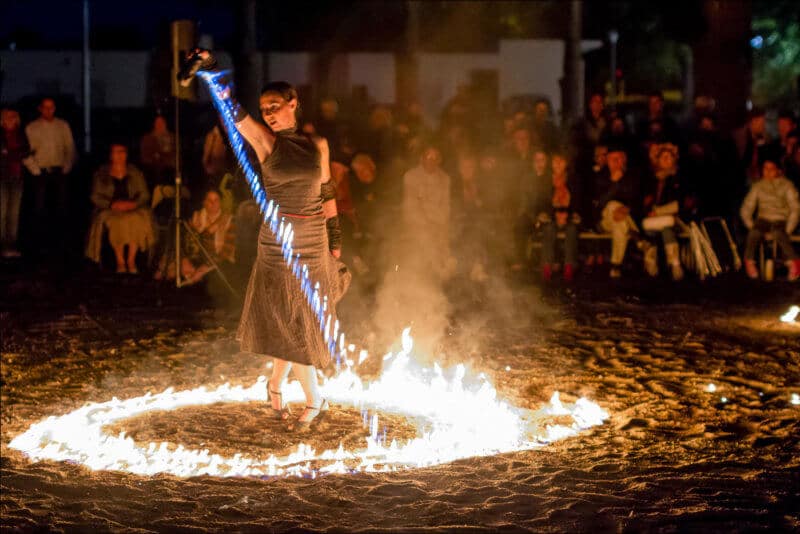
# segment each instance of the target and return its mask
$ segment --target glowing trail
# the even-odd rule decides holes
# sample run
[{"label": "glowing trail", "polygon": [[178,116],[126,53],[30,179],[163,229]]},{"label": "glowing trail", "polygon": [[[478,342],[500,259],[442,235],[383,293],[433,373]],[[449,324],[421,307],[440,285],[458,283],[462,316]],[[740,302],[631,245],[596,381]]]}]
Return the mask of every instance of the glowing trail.
[{"label": "glowing trail", "polygon": [[331,337],[329,327],[332,314],[327,308],[327,297],[321,295],[319,281],[310,280],[307,266],[301,262],[300,253],[294,254],[292,224],[283,217],[279,217],[279,205],[267,197],[258,173],[251,165],[246,152],[246,142],[236,127],[231,101],[230,71],[199,71],[196,75],[206,83],[214,105],[220,116],[236,159],[243,171],[254,198],[276,241],[280,246],[287,267],[298,281],[309,305],[317,318],[320,330],[338,369],[346,356],[345,351],[344,332],[338,332],[338,321]]}]

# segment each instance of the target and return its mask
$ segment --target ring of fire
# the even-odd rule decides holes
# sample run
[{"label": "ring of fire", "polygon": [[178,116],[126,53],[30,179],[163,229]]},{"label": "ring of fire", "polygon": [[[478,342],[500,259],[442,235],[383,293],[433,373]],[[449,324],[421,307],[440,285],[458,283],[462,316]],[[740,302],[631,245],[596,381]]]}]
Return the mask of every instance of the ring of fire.
[{"label": "ring of fire", "polygon": [[[447,374],[435,364],[433,369],[418,367],[411,358],[411,339],[406,329],[403,334],[403,350],[385,357],[385,368],[378,381],[364,384],[351,366],[322,384],[323,395],[334,403],[360,408],[370,431],[365,448],[351,451],[342,448],[319,453],[303,443],[298,444],[296,451],[284,457],[254,458],[238,454],[228,458],[205,450],[186,449],[181,445],[171,449],[166,442],[141,447],[123,432],[116,436],[103,432],[107,425],[151,411],[227,402],[266,401],[266,379],[261,377],[250,387],[224,385],[210,391],[204,387],[176,392],[171,387],[160,393],[120,400],[116,398],[102,403],[91,403],[59,417],[50,417],[35,424],[11,441],[10,446],[23,452],[33,460],[71,461],[96,470],[125,471],[140,475],[169,474],[181,477],[207,475],[224,477],[237,476],[274,477],[302,476],[315,477],[322,474],[385,471],[431,466],[465,458],[533,449],[554,441],[576,435],[582,430],[601,424],[610,416],[596,404],[582,397],[573,405],[562,404],[556,391],[549,403],[536,412],[514,407],[496,398],[496,391],[482,374],[465,380],[466,370],[462,364]],[[379,433],[378,411],[395,413],[426,421],[424,430],[418,423],[418,436],[402,444],[393,441],[387,445]],[[297,381],[284,387],[284,397],[290,402],[303,400],[302,392]],[[545,424],[554,416],[571,416],[573,424]]]}]

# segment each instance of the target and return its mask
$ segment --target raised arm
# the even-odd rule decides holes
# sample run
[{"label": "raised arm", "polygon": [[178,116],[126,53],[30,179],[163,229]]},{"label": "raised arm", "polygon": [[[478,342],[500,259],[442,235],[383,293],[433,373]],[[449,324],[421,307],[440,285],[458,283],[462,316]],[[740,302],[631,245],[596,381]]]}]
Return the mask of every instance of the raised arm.
[{"label": "raised arm", "polygon": [[271,153],[274,145],[275,135],[264,125],[260,123],[244,112],[243,113],[243,118],[235,123],[236,127],[242,135],[253,148],[257,156],[259,162],[263,162]]},{"label": "raised arm", "polygon": [[[254,150],[260,163],[270,155],[274,144],[275,136],[273,132],[263,124],[252,118],[235,98],[233,81],[230,76],[220,77],[214,88],[223,99],[228,101],[234,116],[235,125],[237,129]],[[209,71],[217,71],[217,65],[216,60],[208,50],[195,49],[187,58],[179,76],[181,83],[187,83],[193,78],[195,73],[200,70]]]}]

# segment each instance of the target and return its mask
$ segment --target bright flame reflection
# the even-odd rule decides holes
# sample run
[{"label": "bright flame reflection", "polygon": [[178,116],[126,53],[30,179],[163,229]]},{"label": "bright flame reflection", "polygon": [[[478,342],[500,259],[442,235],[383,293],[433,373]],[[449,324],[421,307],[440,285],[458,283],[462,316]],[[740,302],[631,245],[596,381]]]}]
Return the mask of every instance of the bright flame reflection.
[{"label": "bright flame reflection", "polygon": [[784,314],[780,317],[781,321],[787,323],[794,323],[800,313],[800,306],[794,305]]},{"label": "bright flame reflection", "polygon": [[[411,357],[412,341],[407,328],[403,333],[401,352],[386,355],[383,373],[376,382],[364,383],[351,367],[322,383],[323,395],[331,401],[360,409],[369,432],[365,448],[351,451],[340,448],[319,453],[305,444],[299,444],[296,451],[284,457],[253,458],[239,454],[227,458],[205,450],[194,450],[164,442],[140,446],[123,432],[114,437],[103,432],[106,425],[150,411],[226,402],[266,401],[266,379],[262,376],[250,387],[224,385],[210,391],[204,387],[176,392],[171,388],[157,394],[90,404],[59,417],[50,417],[32,425],[28,430],[11,441],[10,447],[24,452],[33,460],[74,461],[95,470],[120,470],[142,475],[166,473],[181,477],[204,475],[280,477],[393,470],[435,465],[463,458],[532,449],[554,441],[577,435],[582,430],[602,423],[609,415],[596,404],[581,397],[574,405],[562,403],[556,391],[549,403],[536,412],[513,407],[497,398],[497,391],[482,374],[477,377],[467,376],[463,364],[444,372],[437,364],[433,369],[420,368]],[[417,422],[417,437],[404,443],[386,442],[386,428],[381,432],[380,411],[407,415]],[[290,402],[304,399],[299,383],[293,381],[284,388],[285,398]],[[554,416],[571,416],[572,424],[546,424]]]}]

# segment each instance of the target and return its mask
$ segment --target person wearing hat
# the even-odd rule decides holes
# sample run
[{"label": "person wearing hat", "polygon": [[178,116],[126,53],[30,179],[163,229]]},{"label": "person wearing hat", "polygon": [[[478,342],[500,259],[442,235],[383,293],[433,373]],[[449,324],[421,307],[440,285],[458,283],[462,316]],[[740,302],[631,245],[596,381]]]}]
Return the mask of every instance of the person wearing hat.
[{"label": "person wearing hat", "polygon": [[[612,234],[610,277],[615,278],[621,277],[621,267],[625,254],[629,238],[633,235],[638,235],[638,229],[632,217],[631,208],[640,206],[638,186],[638,180],[627,170],[627,155],[622,145],[613,144],[609,146],[607,157],[607,167],[608,171],[597,184],[596,195],[593,204],[598,216],[600,230]],[[647,246],[647,241],[641,241],[642,246]]]},{"label": "person wearing hat", "polygon": [[[741,206],[740,215],[744,223],[749,230],[746,241],[745,255],[745,266],[747,275],[753,279],[758,278],[759,274],[755,260],[756,248],[768,232],[773,236],[786,260],[786,264],[789,270],[788,278],[791,282],[800,278],[800,260],[794,250],[789,236],[796,228],[800,219],[800,202],[797,189],[791,181],[784,177],[781,169],[773,157],[765,160],[762,166],[762,178],[752,185]],[[757,211],[757,218],[753,217]]]}]

